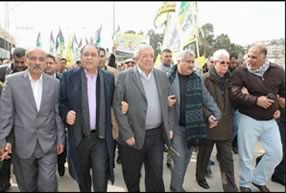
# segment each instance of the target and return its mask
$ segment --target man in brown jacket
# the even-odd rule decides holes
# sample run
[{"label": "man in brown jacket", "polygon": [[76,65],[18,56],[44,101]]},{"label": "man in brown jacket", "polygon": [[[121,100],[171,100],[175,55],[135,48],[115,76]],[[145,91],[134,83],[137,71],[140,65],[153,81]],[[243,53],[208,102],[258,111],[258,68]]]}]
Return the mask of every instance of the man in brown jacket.
[{"label": "man in brown jacket", "polygon": [[[233,164],[232,149],[232,105],[230,99],[229,87],[230,77],[230,73],[228,69],[230,62],[229,58],[229,54],[226,50],[222,49],[215,52],[213,56],[213,66],[209,70],[204,76],[204,81],[207,89],[214,99],[221,111],[222,117],[217,126],[213,127],[209,126],[208,133],[208,139],[204,140],[203,144],[199,146],[199,151],[197,161],[196,179],[198,183],[206,182],[205,175],[205,171],[207,170],[208,160],[210,159],[211,153],[213,149],[214,144],[216,144],[217,150],[217,155],[219,163],[221,174],[222,185],[225,192],[237,192],[238,190],[235,183]],[[204,112],[204,116],[207,117],[211,114],[205,107]]]},{"label": "man in brown jacket", "polygon": [[[267,54],[267,50],[265,46],[256,44],[248,50],[246,63],[245,67],[240,67],[234,71],[231,80],[231,94],[234,100],[238,105],[239,111],[240,113],[238,125],[238,140],[240,163],[240,190],[244,192],[251,191],[251,183],[262,192],[271,191],[265,186],[271,176],[276,166],[278,165],[282,158],[282,146],[278,126],[275,120],[280,114],[277,103],[277,94],[284,98],[285,98],[285,80],[284,71],[278,66],[266,60]],[[261,143],[264,148],[266,153],[255,169],[253,169],[253,162],[254,152],[257,141]],[[242,91],[243,86],[247,89],[249,94],[244,94]]]}]

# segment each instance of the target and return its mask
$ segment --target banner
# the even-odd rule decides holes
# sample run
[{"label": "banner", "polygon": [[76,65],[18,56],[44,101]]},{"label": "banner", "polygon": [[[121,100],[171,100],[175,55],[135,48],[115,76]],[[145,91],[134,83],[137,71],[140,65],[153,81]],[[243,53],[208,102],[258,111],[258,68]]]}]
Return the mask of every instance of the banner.
[{"label": "banner", "polygon": [[149,44],[149,37],[142,34],[123,33],[122,33],[117,33],[114,38],[114,44],[116,48],[116,51],[128,53],[134,54],[133,53],[137,48],[140,44]]}]

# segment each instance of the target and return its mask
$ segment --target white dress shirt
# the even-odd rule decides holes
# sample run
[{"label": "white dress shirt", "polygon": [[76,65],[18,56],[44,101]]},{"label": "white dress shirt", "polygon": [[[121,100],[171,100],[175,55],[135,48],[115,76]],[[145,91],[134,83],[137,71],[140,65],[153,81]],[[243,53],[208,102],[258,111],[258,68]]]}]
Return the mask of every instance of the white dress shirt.
[{"label": "white dress shirt", "polygon": [[41,110],[40,109],[41,102],[42,98],[42,86],[43,88],[42,74],[40,78],[41,79],[36,80],[33,80],[30,74],[30,72],[28,72],[30,81],[32,87],[33,93],[37,108],[37,111]]}]

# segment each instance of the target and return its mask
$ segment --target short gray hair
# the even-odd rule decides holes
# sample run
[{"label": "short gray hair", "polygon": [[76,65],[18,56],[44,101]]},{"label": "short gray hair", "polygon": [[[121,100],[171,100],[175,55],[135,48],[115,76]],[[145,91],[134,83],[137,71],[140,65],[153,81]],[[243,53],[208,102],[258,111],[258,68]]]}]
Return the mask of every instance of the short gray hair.
[{"label": "short gray hair", "polygon": [[150,48],[154,51],[153,47],[151,45],[147,44],[142,44],[140,45],[139,45],[137,49],[135,51],[133,55],[133,57],[136,61],[138,59],[142,51],[148,48]]},{"label": "short gray hair", "polygon": [[184,50],[182,51],[178,54],[177,59],[178,60],[182,61],[183,60],[188,56],[196,57],[195,56],[195,55],[194,51],[190,50]]},{"label": "short gray hair", "polygon": [[215,51],[213,55],[213,60],[218,60],[223,56],[228,57],[229,59],[230,56],[228,52],[224,49],[220,49],[216,51]]}]

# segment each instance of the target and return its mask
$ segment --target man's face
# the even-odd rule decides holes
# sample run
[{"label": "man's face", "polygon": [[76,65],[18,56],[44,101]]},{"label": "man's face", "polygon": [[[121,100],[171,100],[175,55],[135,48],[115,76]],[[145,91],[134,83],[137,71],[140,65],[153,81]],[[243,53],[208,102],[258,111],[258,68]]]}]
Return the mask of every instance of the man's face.
[{"label": "man's face", "polygon": [[178,68],[180,68],[180,70],[179,70],[182,75],[191,75],[195,66],[195,61],[193,56],[189,55],[187,55],[183,60],[179,60],[179,63]]},{"label": "man's face", "polygon": [[46,66],[46,54],[43,50],[39,49],[36,48],[36,49],[29,51],[28,56],[27,54],[26,62],[28,66],[29,72],[32,74],[38,75],[42,74]]},{"label": "man's face", "polygon": [[15,69],[15,71],[19,72],[20,71],[24,71],[26,68],[27,67],[25,63],[25,56],[21,57],[14,56],[16,57],[13,58],[13,62]]},{"label": "man's face", "polygon": [[135,62],[131,61],[125,63],[126,65],[126,69],[127,69],[131,68],[135,66]]},{"label": "man's face", "polygon": [[151,48],[146,48],[140,51],[139,56],[136,60],[136,62],[140,68],[141,69],[145,72],[150,72],[152,69],[154,64],[153,60],[154,62],[154,50]]},{"label": "man's face", "polygon": [[99,59],[98,50],[93,46],[88,46],[86,47],[85,47],[81,55],[81,62],[83,67],[87,70],[96,70],[99,64]]},{"label": "man's face", "polygon": [[106,57],[105,52],[101,50],[99,52],[99,66],[101,67],[105,66],[107,58],[106,60]]},{"label": "man's face", "polygon": [[163,52],[161,56],[161,62],[166,65],[170,66],[172,63],[172,53],[167,52]]},{"label": "man's face", "polygon": [[57,67],[56,63],[54,59],[50,57],[47,57],[46,62],[46,67],[44,71],[46,73],[50,75],[54,75],[57,71]]},{"label": "man's face", "polygon": [[230,64],[229,69],[232,70],[236,68],[236,66],[237,68],[239,64],[237,59],[233,57],[232,57],[230,61]]},{"label": "man's face", "polygon": [[218,60],[214,60],[214,66],[216,71],[218,75],[223,76],[225,75],[228,70],[230,64],[229,57],[225,56],[220,56]]},{"label": "man's face", "polygon": [[253,47],[249,49],[247,56],[247,63],[252,67],[250,68],[256,69],[260,67],[265,61],[265,55],[262,53],[261,52],[259,48],[257,47]]}]

